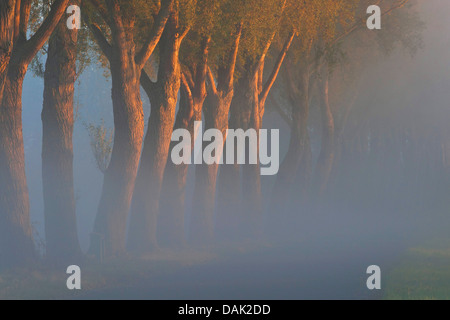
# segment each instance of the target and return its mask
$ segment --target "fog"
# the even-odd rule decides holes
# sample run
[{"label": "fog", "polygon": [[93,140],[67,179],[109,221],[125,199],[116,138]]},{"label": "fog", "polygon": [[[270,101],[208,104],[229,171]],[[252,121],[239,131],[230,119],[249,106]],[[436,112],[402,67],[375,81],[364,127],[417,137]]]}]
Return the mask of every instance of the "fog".
[{"label": "fog", "polygon": [[[450,132],[448,128],[450,112],[450,23],[447,16],[450,11],[450,3],[445,0],[419,1],[419,14],[427,27],[423,32],[423,46],[413,56],[401,48],[365,67],[359,85],[359,93],[349,118],[345,139],[361,138],[366,149],[361,159],[344,161],[331,180],[329,189],[321,200],[314,204],[302,205],[294,198],[287,207],[276,213],[268,211],[275,177],[261,177],[266,221],[271,221],[270,215],[280,214],[280,219],[286,219],[278,226],[266,225],[260,238],[203,249],[187,249],[177,257],[167,248],[150,258],[158,261],[168,259],[181,260],[183,266],[173,273],[147,277],[141,284],[124,289],[93,290],[80,296],[84,298],[224,299],[379,298],[380,292],[369,292],[365,286],[367,266],[375,264],[387,272],[398,260],[404,251],[429,239],[448,233],[450,222],[448,195],[450,180],[450,164],[449,160],[441,167],[435,167],[433,163],[445,156],[450,157]],[[100,124],[103,118],[108,129],[113,127],[111,95],[111,81],[105,78],[101,66],[91,65],[82,75],[76,88],[76,101],[80,103],[74,134],[74,172],[78,231],[82,251],[87,252],[103,181],[103,175],[97,167],[90,145],[90,139],[85,125]],[[35,240],[44,239],[44,222],[41,168],[42,126],[41,120],[43,80],[28,73],[24,84],[23,117],[27,175],[31,206],[31,218],[36,231]],[[264,129],[280,129],[280,159],[284,159],[289,143],[289,127],[276,112],[268,108],[264,121]],[[317,161],[321,145],[318,105],[312,101],[311,108],[310,132],[313,163]],[[195,179],[195,165],[189,167],[186,197],[186,231],[188,229]],[[418,158],[405,160],[409,141],[414,139],[415,151],[407,154]],[[149,119],[150,105],[143,91],[145,118]],[[394,140],[407,146],[403,151],[397,149]],[[375,153],[375,138],[384,141]]]}]

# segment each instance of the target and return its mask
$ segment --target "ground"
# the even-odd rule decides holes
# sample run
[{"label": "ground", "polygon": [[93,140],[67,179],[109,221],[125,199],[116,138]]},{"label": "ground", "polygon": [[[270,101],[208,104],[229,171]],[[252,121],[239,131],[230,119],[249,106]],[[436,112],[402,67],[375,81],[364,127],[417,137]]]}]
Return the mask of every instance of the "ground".
[{"label": "ground", "polygon": [[[221,246],[199,249],[186,249],[178,251],[162,250],[138,260],[130,258],[100,262],[88,260],[80,265],[82,272],[82,290],[69,291],[66,287],[67,276],[64,268],[49,269],[42,266],[2,273],[0,277],[0,299],[226,299],[435,299],[450,299],[450,240],[440,237],[411,248],[401,241],[393,242],[391,237],[366,237],[358,242],[338,233],[329,238],[319,237],[322,241],[271,244],[263,242]],[[382,290],[369,291],[366,286],[366,267],[373,264],[380,265],[382,272]]]}]

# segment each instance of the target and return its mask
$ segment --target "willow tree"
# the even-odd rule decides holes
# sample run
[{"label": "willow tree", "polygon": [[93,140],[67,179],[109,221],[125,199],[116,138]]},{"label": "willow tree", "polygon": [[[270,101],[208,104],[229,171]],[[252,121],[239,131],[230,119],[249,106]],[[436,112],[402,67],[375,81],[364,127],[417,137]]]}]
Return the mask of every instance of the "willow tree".
[{"label": "willow tree", "polygon": [[34,249],[29,212],[29,200],[25,169],[25,160],[22,127],[22,86],[29,64],[51,35],[65,11],[69,0],[59,0],[55,1],[50,12],[35,33],[29,39],[27,36],[29,19],[32,1],[30,0],[3,1],[0,7],[1,27],[0,41],[2,41],[1,57],[0,96],[3,89],[0,106],[0,254],[2,263],[13,265],[23,263],[32,258],[34,254]]},{"label": "willow tree", "polygon": [[[413,7],[405,7],[409,0],[389,0],[381,6],[381,15],[383,19],[384,29],[393,31],[374,31],[368,30],[360,17],[365,17],[367,1],[360,1],[354,18],[345,19],[345,10],[335,17],[337,28],[337,32],[329,27],[327,33],[320,34],[320,44],[323,54],[321,58],[323,68],[318,75],[318,100],[321,117],[321,150],[314,171],[312,191],[315,196],[322,196],[327,189],[334,163],[336,148],[336,129],[335,122],[336,107],[330,106],[333,102],[330,97],[329,80],[337,66],[343,63],[342,59],[336,59],[336,51],[341,51],[338,41],[351,40],[350,35],[354,38],[365,37],[371,39],[373,44],[384,46],[386,53],[399,46],[407,48],[412,54],[417,47],[417,33],[421,28],[421,24],[415,14]],[[336,3],[337,10],[341,5]],[[384,48],[379,46],[378,50]],[[368,53],[367,57],[373,55]],[[352,31],[360,31],[356,33]]]},{"label": "willow tree", "polygon": [[[289,56],[283,75],[281,90],[283,99],[272,97],[272,103],[276,105],[281,104],[286,104],[290,106],[290,110],[285,110],[287,117],[290,121],[290,140],[288,150],[281,164],[272,192],[269,208],[270,219],[272,226],[282,220],[276,212],[282,212],[289,199],[293,184],[297,181],[296,199],[305,200],[308,194],[312,173],[312,155],[308,128],[308,124],[311,84],[311,77],[315,74],[319,64],[323,49],[318,46],[319,42],[333,38],[337,28],[343,28],[349,23],[354,21],[355,7],[355,2],[327,1],[315,1],[306,3],[297,9],[290,12],[290,16],[295,25],[303,30],[295,42]],[[278,111],[284,112],[282,107],[278,107]]]},{"label": "willow tree", "polygon": [[[220,131],[225,138],[228,127],[228,119],[229,111],[234,92],[234,78],[237,56],[239,48],[242,31],[242,23],[237,23],[235,32],[232,37],[231,46],[228,54],[223,56],[218,63],[217,76],[216,81],[210,68],[208,69],[209,87],[209,92],[204,106],[205,130],[212,129],[216,129]],[[213,240],[214,230],[214,215],[216,188],[216,181],[219,163],[216,161],[210,164],[203,163],[196,167],[196,177],[193,202],[192,214],[190,228],[190,241],[195,244],[207,244]]]},{"label": "willow tree", "polygon": [[146,73],[142,73],[141,82],[144,89],[149,97],[151,105],[151,112],[141,157],[140,165],[133,196],[130,221],[128,241],[127,246],[130,251],[141,253],[154,250],[157,246],[157,220],[159,212],[159,201],[164,173],[172,134],[180,82],[181,68],[179,58],[180,47],[190,28],[193,9],[195,2],[191,0],[176,0],[170,9],[167,25],[162,35],[159,46],[159,61],[157,81],[153,83]]},{"label": "willow tree", "polygon": [[[217,30],[222,24],[217,22],[222,18],[224,1],[220,0],[213,1],[198,1],[196,5],[195,17],[191,29],[184,42],[180,52],[181,72],[181,85],[179,107],[173,130],[186,129],[194,140],[196,136],[194,125],[196,121],[202,121],[202,112],[207,93],[208,64],[211,58],[214,59],[218,51]],[[184,230],[185,222],[184,216],[185,212],[185,196],[188,165],[184,163],[176,164],[169,157],[165,171],[160,202],[160,211],[158,221],[158,241],[163,245],[175,246],[179,247],[183,245],[186,239]],[[173,153],[173,149],[178,142],[172,141],[169,148],[169,155]],[[192,152],[194,144],[190,143]]]},{"label": "willow tree", "polygon": [[94,37],[109,63],[112,81],[112,96],[115,134],[110,162],[104,176],[102,193],[95,222],[90,251],[94,253],[99,253],[99,245],[104,243],[104,253],[108,256],[123,254],[125,250],[127,217],[130,207],[136,179],[142,145],[144,129],[144,122],[142,104],[140,93],[140,82],[142,70],[156,47],[162,35],[174,1],[170,0],[163,0],[159,2],[113,0],[109,1],[91,0],[94,12],[85,16]]},{"label": "willow tree", "polygon": [[[77,75],[78,29],[68,30],[66,20],[62,18],[49,40],[47,52],[47,59],[44,74],[44,97],[42,115],[43,134],[42,147],[42,170],[44,201],[46,252],[47,258],[53,261],[65,262],[81,254],[78,238],[74,192],[73,161],[74,94],[74,87]],[[72,5],[80,5],[80,0],[71,0]]]},{"label": "willow tree", "polygon": [[[345,64],[361,64],[360,58],[354,58],[359,55],[364,55],[373,50],[372,45],[384,31],[369,31],[366,27],[366,10],[370,1],[359,0],[351,2],[312,2],[313,7],[326,5],[331,10],[313,10],[318,14],[303,16],[312,28],[309,33],[303,33],[304,38],[299,37],[288,59],[288,65],[283,74],[284,81],[277,98],[273,96],[272,103],[289,124],[291,131],[291,138],[287,153],[282,163],[272,192],[271,203],[269,212],[271,216],[270,223],[272,225],[285,220],[273,212],[283,212],[291,197],[298,207],[304,207],[311,190],[317,195],[325,191],[335,161],[336,141],[341,139],[336,134],[344,127],[358,91],[352,88],[352,99],[342,100],[345,105],[339,107],[340,116],[338,123],[335,118],[336,107],[332,100],[336,100],[336,95],[330,96],[329,86],[338,83],[342,85],[343,79],[336,79],[329,85],[331,73]],[[314,93],[321,115],[322,140],[321,151],[315,167],[312,163],[312,159],[308,128],[308,117],[312,92]],[[387,14],[403,6],[407,1],[394,0],[384,3],[382,15],[384,24],[392,20],[392,16]],[[396,34],[391,40],[400,41]],[[366,53],[361,53],[361,47],[372,48],[362,50]],[[289,110],[284,109],[282,105],[289,105]],[[398,30],[398,26],[387,30]],[[316,85],[309,85],[312,79]],[[348,45],[349,40],[354,45]]]},{"label": "willow tree", "polygon": [[[281,28],[285,12],[294,2],[286,1],[276,2],[247,1],[243,7],[245,13],[239,69],[240,77],[237,84],[236,92],[231,105],[230,128],[247,130],[253,128],[257,132],[261,129],[266,100],[271,89],[277,77],[283,62],[295,36],[295,30],[291,24],[287,24],[285,28]],[[257,164],[246,164],[243,168],[242,176],[243,180],[241,190],[240,181],[240,167],[235,159],[235,165],[223,165],[220,175],[220,189],[218,201],[218,232],[225,237],[235,237],[237,225],[241,226],[246,235],[257,233],[261,227],[262,209],[262,199],[258,151],[256,151]],[[270,49],[279,37],[282,46],[277,49],[277,57],[270,67],[266,62]],[[264,70],[270,68],[269,76],[264,76]],[[259,150],[259,138],[256,136],[257,146],[256,150]],[[238,152],[234,152],[235,158]],[[248,157],[248,147],[246,151]]]}]

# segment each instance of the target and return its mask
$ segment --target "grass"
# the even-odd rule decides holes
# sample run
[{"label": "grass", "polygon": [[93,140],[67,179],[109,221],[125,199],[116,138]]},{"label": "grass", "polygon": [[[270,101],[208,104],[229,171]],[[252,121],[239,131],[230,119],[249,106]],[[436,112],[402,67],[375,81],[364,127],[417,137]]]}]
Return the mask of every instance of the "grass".
[{"label": "grass", "polygon": [[174,273],[181,268],[188,266],[205,263],[216,258],[212,253],[189,250],[178,251],[161,251],[141,259],[126,258],[118,260],[109,260],[102,263],[93,260],[80,263],[82,284],[82,290],[69,291],[66,286],[67,275],[64,268],[49,268],[38,264],[32,268],[17,269],[13,271],[4,272],[0,273],[0,300],[57,299],[67,299],[82,298],[85,293],[94,290],[100,290],[114,288],[121,288],[136,285],[143,281],[167,274]]},{"label": "grass", "polygon": [[450,300],[450,239],[435,239],[420,247],[409,249],[396,266],[388,273],[386,281],[386,288],[384,298],[390,300]]},{"label": "grass", "polygon": [[0,272],[0,300],[19,300],[38,299],[42,300],[55,299],[82,299],[85,294],[111,289],[137,287],[144,282],[149,283],[161,276],[175,274],[183,268],[211,263],[219,263],[251,252],[256,253],[267,249],[267,244],[249,242],[238,245],[230,245],[214,246],[195,249],[187,247],[183,249],[175,250],[162,249],[139,259],[129,257],[125,258],[105,261],[101,263],[96,260],[87,260],[80,264],[81,272],[81,282],[82,290],[68,290],[66,286],[67,275],[65,267],[52,269],[43,265],[37,265],[33,267],[6,272]]}]

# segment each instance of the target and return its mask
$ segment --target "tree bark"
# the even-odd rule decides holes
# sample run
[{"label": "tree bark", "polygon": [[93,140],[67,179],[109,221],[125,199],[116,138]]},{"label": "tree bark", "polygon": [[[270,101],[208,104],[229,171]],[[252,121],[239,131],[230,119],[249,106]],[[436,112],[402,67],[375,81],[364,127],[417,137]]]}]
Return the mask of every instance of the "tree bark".
[{"label": "tree bark", "polygon": [[[214,238],[214,216],[216,189],[216,185],[218,169],[218,164],[207,164],[203,163],[196,167],[196,176],[192,215],[191,220],[190,238],[191,242],[197,245],[202,245],[210,243]],[[204,109],[205,125],[205,131],[209,129],[218,129],[225,138],[228,127],[228,115],[234,90],[230,89],[216,94],[210,94],[207,98]]]},{"label": "tree bark", "polygon": [[141,70],[135,60],[135,46],[132,33],[124,31],[132,29],[132,22],[122,18],[120,10],[113,6],[110,10],[116,23],[112,28],[112,38],[113,43],[108,52],[112,81],[112,96],[114,120],[114,135],[113,148],[109,165],[104,176],[103,187],[91,240],[90,252],[96,255],[117,256],[124,254],[125,250],[126,228],[127,218],[131,202],[140,157],[144,127],[142,104],[140,96],[140,78]]},{"label": "tree bark", "polygon": [[236,164],[232,165],[224,165],[221,171],[221,192],[219,196],[218,223],[218,232],[221,237],[227,239],[239,237],[252,237],[260,233],[262,226],[262,204],[261,181],[259,158],[259,131],[262,127],[262,121],[267,97],[278,75],[295,35],[292,31],[286,40],[267,80],[263,84],[263,77],[265,60],[275,34],[270,37],[260,57],[254,61],[248,61],[245,68],[248,72],[240,79],[237,91],[232,103],[230,123],[233,127],[245,130],[252,129],[257,131],[256,164],[249,164],[248,147],[246,149],[246,163],[243,167],[242,174],[242,190],[246,190],[241,198],[240,189],[240,166]]},{"label": "tree bark", "polygon": [[[13,266],[26,264],[33,260],[35,256],[29,212],[29,199],[25,169],[24,143],[22,129],[22,94],[23,82],[29,64],[37,52],[41,49],[52,33],[65,10],[68,0],[58,0],[54,2],[50,12],[34,35],[27,40],[28,19],[31,7],[31,0],[16,2],[6,1],[0,7],[1,49],[0,58],[3,71],[0,77],[0,94],[3,86],[3,94],[0,106],[0,265]],[[14,10],[14,24],[11,23],[11,10]]]},{"label": "tree bark", "polygon": [[[238,52],[242,33],[242,22],[237,27],[235,38],[232,45],[229,56],[219,67],[217,75],[217,84],[210,69],[208,69],[209,85],[210,90],[204,107],[205,125],[205,130],[214,128],[222,132],[223,137],[226,137],[226,131],[228,128],[228,117],[234,94],[234,77]],[[204,245],[213,240],[214,234],[214,216],[218,168],[217,164],[209,165],[203,164],[196,167],[196,178],[194,194],[193,208],[190,227],[190,241],[197,245]]]},{"label": "tree bark", "polygon": [[62,19],[49,40],[48,54],[44,77],[44,98],[42,115],[43,133],[42,160],[42,170],[44,201],[44,207],[46,242],[46,257],[53,262],[68,262],[74,258],[78,258],[81,254],[78,238],[74,192],[73,165],[73,140],[74,112],[73,108],[74,86],[76,79],[77,30],[68,30],[65,19]]},{"label": "tree bark", "polygon": [[149,96],[151,104],[151,113],[145,138],[132,206],[128,240],[128,249],[136,253],[144,253],[157,249],[157,222],[159,211],[159,201],[164,173],[167,162],[174,122],[178,93],[180,86],[180,74],[179,51],[183,36],[179,33],[178,16],[178,8],[174,8],[171,13],[160,42],[160,63],[158,73],[158,79],[156,84],[149,81],[141,83]]},{"label": "tree bark", "polygon": [[[188,170],[188,164],[183,164],[175,165],[171,159],[168,159],[164,176],[161,200],[161,209],[160,218],[158,224],[158,241],[163,245],[175,247],[182,247],[185,243],[184,221],[185,205],[185,198],[186,182]],[[181,129],[187,129],[192,139],[191,144],[191,152],[194,146],[194,142],[196,138],[194,130],[194,125],[196,121],[202,121],[202,111],[204,102],[207,95],[206,86],[208,56],[210,39],[205,37],[202,42],[202,49],[199,55],[197,65],[193,67],[194,71],[192,75],[188,70],[183,71],[182,79],[182,89],[180,95],[179,109],[175,123],[174,130]],[[173,148],[178,142],[171,142],[169,150],[169,156]]]},{"label": "tree bark", "polygon": [[[185,209],[185,196],[187,175],[189,164],[183,164],[176,165],[169,159],[168,159],[164,175],[161,197],[161,208],[160,217],[158,223],[158,240],[161,245],[171,247],[182,247],[185,243],[185,233],[184,229],[185,221],[184,217]],[[175,123],[174,130],[181,129],[187,129],[192,137],[194,137],[194,121],[202,121],[201,110],[191,115],[189,103],[185,93],[182,91],[180,95],[180,106]],[[171,151],[176,143],[171,142],[169,149],[169,156]]]},{"label": "tree bark", "polygon": [[2,264],[10,265],[27,264],[34,256],[34,248],[29,211],[29,199],[25,168],[24,144],[22,130],[22,86],[26,71],[25,65],[11,61],[5,85],[2,103],[0,110],[0,213],[0,232],[1,238],[0,253]]},{"label": "tree bark", "polygon": [[0,2],[0,103],[2,100],[4,87],[6,79],[7,71],[10,59],[12,49],[13,45],[14,27],[14,17],[16,1],[14,0],[8,0]]},{"label": "tree bark", "polygon": [[97,255],[114,256],[124,255],[126,247],[126,225],[135,186],[143,140],[144,124],[140,87],[141,73],[148,59],[154,50],[161,37],[174,1],[168,0],[163,2],[150,32],[141,49],[137,53],[133,35],[135,22],[135,17],[129,14],[119,1],[105,1],[106,7],[94,2],[97,10],[109,25],[111,30],[111,42],[110,44],[98,26],[94,24],[88,24],[95,39],[110,63],[112,82],[112,96],[115,133],[110,163],[105,173],[102,192],[91,241],[90,252]]}]

